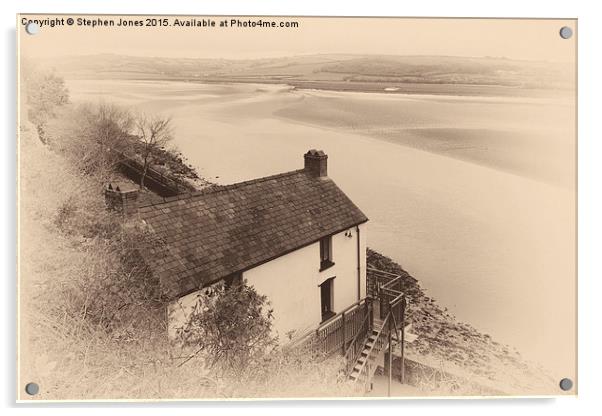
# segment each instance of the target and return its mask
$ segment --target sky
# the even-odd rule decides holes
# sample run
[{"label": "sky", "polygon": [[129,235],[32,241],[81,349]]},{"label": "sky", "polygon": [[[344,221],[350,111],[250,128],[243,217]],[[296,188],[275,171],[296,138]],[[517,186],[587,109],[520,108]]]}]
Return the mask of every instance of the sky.
[{"label": "sky", "polygon": [[[299,22],[298,28],[245,28],[219,27],[219,21],[232,19],[233,17],[203,17],[217,22],[217,27],[116,27],[66,26],[42,26],[38,35],[27,35],[20,19],[33,19],[62,18],[111,19],[117,24],[120,19],[145,22],[142,16],[22,15],[18,20],[18,36],[21,53],[33,58],[41,58],[106,53],[139,56],[242,59],[308,54],[335,53],[409,55],[485,56],[504,57],[512,59],[558,62],[575,62],[576,34],[569,40],[561,39],[558,32],[562,26],[569,26],[577,33],[576,20],[500,19],[371,18],[275,17],[262,18],[279,22]],[[186,21],[195,17],[167,16],[171,25],[176,17]],[[263,19],[259,17],[239,17],[241,21]]]}]

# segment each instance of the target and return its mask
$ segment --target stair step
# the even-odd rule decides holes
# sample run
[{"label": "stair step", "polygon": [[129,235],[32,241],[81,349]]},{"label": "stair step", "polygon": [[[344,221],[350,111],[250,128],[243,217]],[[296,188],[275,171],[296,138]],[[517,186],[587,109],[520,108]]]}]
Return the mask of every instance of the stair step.
[{"label": "stair step", "polygon": [[373,348],[376,342],[379,333],[380,327],[375,327],[372,332],[367,338],[363,349],[358,357],[354,366],[349,376],[350,380],[357,381],[362,370],[366,364],[369,359],[369,353]]}]

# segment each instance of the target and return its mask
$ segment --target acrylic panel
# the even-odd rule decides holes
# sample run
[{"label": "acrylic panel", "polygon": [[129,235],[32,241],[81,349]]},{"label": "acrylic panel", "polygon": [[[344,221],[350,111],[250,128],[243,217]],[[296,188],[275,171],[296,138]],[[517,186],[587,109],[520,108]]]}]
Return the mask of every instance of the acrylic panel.
[{"label": "acrylic panel", "polygon": [[17,16],[18,68],[18,399],[23,401],[72,400],[188,400],[542,396],[577,394],[576,202],[577,190],[577,21],[573,19],[492,19],[251,16],[22,15]]}]

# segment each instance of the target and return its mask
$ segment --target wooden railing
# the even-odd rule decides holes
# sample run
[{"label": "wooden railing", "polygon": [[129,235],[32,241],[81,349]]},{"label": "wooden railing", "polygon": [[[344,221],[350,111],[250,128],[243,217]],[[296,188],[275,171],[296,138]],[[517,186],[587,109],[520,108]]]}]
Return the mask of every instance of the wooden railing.
[{"label": "wooden railing", "polygon": [[359,342],[363,344],[366,335],[371,330],[372,320],[372,308],[371,299],[365,298],[350,306],[313,330],[309,332],[287,345],[286,348],[290,350],[299,351],[316,356],[327,357],[338,352],[342,354],[346,353],[352,343]]},{"label": "wooden railing", "polygon": [[[368,389],[378,365],[380,355],[395,342],[400,345],[403,365],[404,343],[403,329],[405,325],[405,318],[406,300],[402,290],[402,276],[374,269],[368,267],[367,286],[368,297],[357,302],[319,326],[318,328],[291,342],[285,348],[290,350],[315,359],[320,357],[324,358],[338,352],[345,356],[347,375],[351,374],[360,356],[365,349],[369,345],[366,358],[359,370],[359,374],[355,381]],[[374,309],[376,305],[383,321],[371,345],[366,342],[373,332],[374,326]]]},{"label": "wooden railing", "polygon": [[380,318],[384,321],[373,343],[370,347],[367,355],[356,381],[363,384],[367,390],[377,367],[378,357],[389,347],[389,362],[385,365],[389,367],[389,390],[391,383],[391,373],[392,360],[391,349],[394,341],[400,346],[401,358],[401,365],[400,382],[404,382],[403,368],[404,364],[404,331],[406,316],[406,298],[402,291],[403,285],[402,276],[368,267],[367,284],[367,293],[375,298]]},{"label": "wooden railing", "polygon": [[366,359],[363,365],[360,369],[360,373],[355,381],[364,385],[364,390],[368,390],[370,381],[371,381],[378,366],[378,359],[380,355],[388,345],[389,337],[389,325],[390,315],[387,315],[382,326],[379,330],[373,343],[368,351]]},{"label": "wooden railing", "polygon": [[401,276],[399,275],[376,269],[375,268],[367,267],[367,294],[374,299],[378,299],[378,287],[381,287],[394,281],[401,281]]},{"label": "wooden railing", "polygon": [[[177,195],[181,193],[189,192],[193,189],[171,177],[166,175],[150,166],[148,166],[145,178],[145,186],[162,197],[168,197]],[[118,166],[122,173],[135,182],[139,182],[143,172],[144,168],[143,164],[133,158],[128,156],[122,152],[113,151],[119,157]]]},{"label": "wooden railing", "polygon": [[368,314],[366,314],[362,323],[354,338],[352,340],[346,350],[344,356],[346,364],[346,374],[350,374],[352,371],[360,355],[364,348],[365,342],[372,332],[373,326],[373,311],[371,307]]}]

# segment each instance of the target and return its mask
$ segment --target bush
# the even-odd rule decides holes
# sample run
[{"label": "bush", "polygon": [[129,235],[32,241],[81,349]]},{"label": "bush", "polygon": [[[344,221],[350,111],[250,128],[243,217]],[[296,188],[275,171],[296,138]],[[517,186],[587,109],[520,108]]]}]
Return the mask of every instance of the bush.
[{"label": "bush", "polygon": [[177,338],[184,347],[193,348],[198,353],[202,353],[210,359],[210,368],[218,363],[223,371],[240,372],[264,357],[266,353],[277,345],[277,339],[271,335],[273,315],[266,297],[258,294],[253,287],[247,285],[245,281],[238,281],[228,285],[215,285],[214,290],[199,292],[197,301],[186,323],[177,330]]},{"label": "bush", "polygon": [[68,114],[64,114],[60,123],[52,123],[54,128],[60,129],[55,135],[49,133],[49,143],[54,150],[60,153],[83,175],[93,178],[103,184],[116,175],[118,165],[133,146],[134,139],[131,135],[132,123],[132,118],[128,110],[112,104],[100,103],[95,105],[89,104],[82,104],[69,110]]},{"label": "bush", "polygon": [[71,284],[62,288],[63,295],[67,300],[64,311],[70,317],[85,321],[86,325],[93,325],[110,333],[124,326],[132,325],[136,319],[146,320],[150,310],[159,309],[163,306],[159,294],[159,282],[147,268],[139,253],[155,243],[145,228],[124,221],[122,216],[106,209],[100,192],[82,192],[76,189],[58,206],[53,223],[59,232],[77,242],[80,249],[85,255],[79,264],[80,274]]},{"label": "bush", "polygon": [[49,119],[55,117],[56,108],[68,103],[69,101],[69,92],[65,85],[64,79],[60,77],[53,71],[40,70],[33,65],[31,61],[24,60],[22,63],[22,72],[21,77],[28,106],[27,114],[29,119],[36,127],[39,137],[42,142],[46,142],[45,127]]}]

